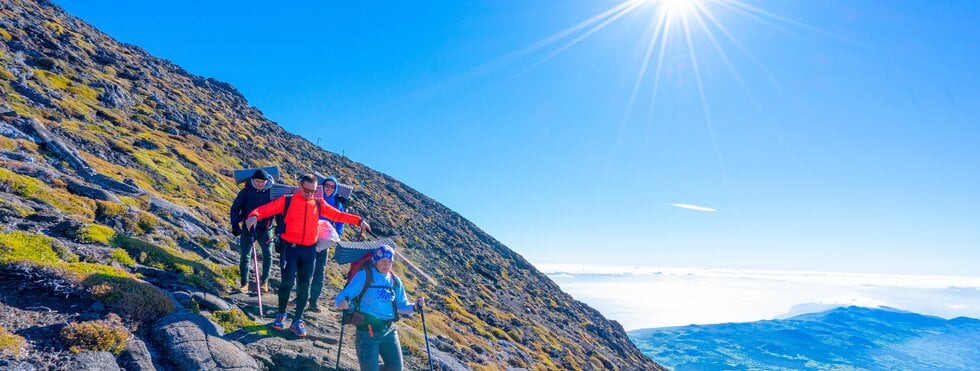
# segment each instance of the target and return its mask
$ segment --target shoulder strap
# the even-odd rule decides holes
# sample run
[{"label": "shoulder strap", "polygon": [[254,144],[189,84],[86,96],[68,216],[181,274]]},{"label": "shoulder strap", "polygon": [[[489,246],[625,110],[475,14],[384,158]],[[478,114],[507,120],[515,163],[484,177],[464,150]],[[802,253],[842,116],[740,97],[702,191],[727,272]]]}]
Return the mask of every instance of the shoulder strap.
[{"label": "shoulder strap", "polygon": [[[400,315],[398,311],[396,300],[393,297],[392,303],[392,307],[394,315],[393,321],[397,321],[400,319]],[[393,271],[391,273],[393,280],[393,289],[396,293],[401,283],[397,275]],[[397,296],[397,294],[394,295]]]},{"label": "shoulder strap", "polygon": [[373,276],[372,272],[373,268],[369,267],[365,270],[366,277],[365,278],[364,284],[360,292],[356,297],[357,305],[359,311],[361,301],[364,295],[369,287],[373,281]]},{"label": "shoulder strap", "polygon": [[276,223],[277,221],[276,230],[276,236],[282,235],[285,231],[285,216],[289,209],[291,200],[293,196],[289,195],[285,196],[283,212],[276,216]]}]

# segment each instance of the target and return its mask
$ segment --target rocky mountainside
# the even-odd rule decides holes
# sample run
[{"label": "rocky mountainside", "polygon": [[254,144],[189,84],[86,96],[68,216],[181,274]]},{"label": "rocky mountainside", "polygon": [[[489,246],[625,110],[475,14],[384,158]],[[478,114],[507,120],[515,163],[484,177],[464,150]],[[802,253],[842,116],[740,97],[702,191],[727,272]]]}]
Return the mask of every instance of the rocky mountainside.
[{"label": "rocky mountainside", "polygon": [[[137,47],[120,43],[44,0],[3,0],[0,4],[0,324],[0,368],[29,369],[308,369],[333,368],[339,340],[338,312],[311,313],[308,339],[296,339],[267,329],[275,295],[263,295],[265,319],[258,316],[258,297],[231,293],[237,285],[237,246],[228,230],[227,211],[239,187],[231,176],[234,169],[278,164],[288,185],[301,174],[316,171],[356,186],[352,211],[367,217],[379,235],[394,237],[404,255],[439,282],[434,284],[398,262],[395,267],[411,297],[423,294],[433,299],[426,317],[434,363],[440,369],[661,369],[632,344],[621,326],[567,295],[529,263],[458,214],[392,178],[317,147],[268,120],[231,85],[192,74]],[[427,364],[421,324],[417,315],[399,323],[407,367],[417,370]],[[323,301],[331,300],[342,284],[341,267],[331,262]],[[341,367],[356,368],[351,336],[341,346]]]},{"label": "rocky mountainside", "polygon": [[975,369],[980,362],[980,320],[962,317],[949,320],[886,308],[853,307],[842,307],[819,313],[805,314],[782,320],[635,330],[628,333],[643,351],[658,361],[676,370],[693,369],[849,369],[956,370]]}]

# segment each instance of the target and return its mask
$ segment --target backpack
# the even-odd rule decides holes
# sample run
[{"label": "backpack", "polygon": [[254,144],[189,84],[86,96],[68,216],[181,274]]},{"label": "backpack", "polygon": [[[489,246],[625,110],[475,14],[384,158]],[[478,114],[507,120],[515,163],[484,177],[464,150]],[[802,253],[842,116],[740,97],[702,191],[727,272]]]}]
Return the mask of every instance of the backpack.
[{"label": "backpack", "polygon": [[[394,272],[390,272],[393,279],[393,286],[372,286],[374,265],[370,261],[371,254],[365,255],[369,260],[365,263],[361,263],[361,270],[365,271],[365,279],[364,284],[359,294],[353,298],[351,302],[356,304],[355,309],[355,313],[359,312],[361,301],[366,292],[370,288],[389,288],[396,292],[401,285],[400,279]],[[344,316],[344,323],[359,325],[363,318],[357,319],[355,314],[351,316]],[[398,321],[400,317],[395,300],[393,298],[392,303],[393,312],[395,317],[392,321]],[[350,280],[348,280],[349,285]]]},{"label": "backpack", "polygon": [[[285,215],[289,210],[290,205],[293,195],[285,196],[283,212],[280,213],[275,216],[276,226],[275,233],[277,240],[274,249],[276,253],[282,253],[285,243],[281,236],[285,231]],[[316,201],[316,215],[320,215],[320,203],[322,199]]]}]

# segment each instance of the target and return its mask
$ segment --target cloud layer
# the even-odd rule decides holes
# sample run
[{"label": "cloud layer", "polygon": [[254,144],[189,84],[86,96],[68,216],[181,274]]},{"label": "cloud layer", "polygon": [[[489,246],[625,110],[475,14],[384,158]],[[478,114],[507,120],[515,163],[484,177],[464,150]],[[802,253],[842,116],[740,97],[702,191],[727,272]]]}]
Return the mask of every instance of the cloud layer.
[{"label": "cloud layer", "polygon": [[823,310],[842,305],[885,306],[947,318],[962,316],[980,318],[980,277],[900,275],[778,271],[670,267],[593,265],[539,264],[537,268],[548,275],[571,295],[597,309],[609,318],[619,321],[628,329],[733,322],[744,322],[778,318]]}]

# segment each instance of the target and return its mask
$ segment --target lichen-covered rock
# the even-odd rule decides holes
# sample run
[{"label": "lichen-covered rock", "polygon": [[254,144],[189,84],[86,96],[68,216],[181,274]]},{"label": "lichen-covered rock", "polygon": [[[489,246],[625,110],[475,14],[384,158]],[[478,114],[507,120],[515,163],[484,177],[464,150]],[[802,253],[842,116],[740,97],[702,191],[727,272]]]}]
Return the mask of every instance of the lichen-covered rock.
[{"label": "lichen-covered rock", "polygon": [[153,363],[152,356],[146,344],[139,337],[132,337],[129,341],[123,351],[119,356],[119,364],[128,371],[146,371],[157,370]]},{"label": "lichen-covered rock", "polygon": [[164,353],[165,357],[177,368],[181,370],[260,370],[259,365],[244,349],[241,345],[221,338],[222,334],[221,328],[204,317],[185,310],[181,310],[162,318],[156,322],[152,331],[155,340]]},{"label": "lichen-covered rock", "polygon": [[77,355],[71,368],[72,370],[85,371],[115,371],[120,369],[115,360],[115,358],[110,352],[85,352]]}]

